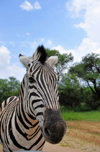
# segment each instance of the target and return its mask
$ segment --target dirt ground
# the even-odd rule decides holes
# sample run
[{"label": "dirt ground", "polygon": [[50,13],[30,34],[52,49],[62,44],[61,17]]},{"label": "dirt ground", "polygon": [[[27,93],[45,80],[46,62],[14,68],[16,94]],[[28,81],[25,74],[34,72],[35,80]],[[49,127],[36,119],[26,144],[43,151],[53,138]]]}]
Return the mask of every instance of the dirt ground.
[{"label": "dirt ground", "polygon": [[[95,122],[79,121],[69,121],[68,123],[67,121],[68,128],[66,133],[63,139],[60,144],[54,145],[47,143],[45,145],[43,149],[43,152],[100,152],[100,122]],[[2,152],[1,148],[0,151],[1,152]]]},{"label": "dirt ground", "polygon": [[77,148],[76,150],[68,147],[64,147],[58,144],[57,145],[53,145],[49,143],[46,143],[43,149],[43,152],[80,152]]},{"label": "dirt ground", "polygon": [[[60,146],[59,144],[55,145],[51,145],[53,144],[46,143],[43,149],[43,152],[78,152],[80,151],[76,151],[73,149],[69,148]],[[0,152],[2,152],[2,146],[0,144]]]}]

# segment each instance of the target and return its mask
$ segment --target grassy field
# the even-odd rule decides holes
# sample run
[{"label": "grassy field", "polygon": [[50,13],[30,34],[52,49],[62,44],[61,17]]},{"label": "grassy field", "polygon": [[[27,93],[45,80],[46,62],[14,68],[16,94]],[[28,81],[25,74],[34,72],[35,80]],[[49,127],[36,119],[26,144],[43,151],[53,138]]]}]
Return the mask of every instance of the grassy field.
[{"label": "grassy field", "polygon": [[67,121],[70,120],[79,120],[92,121],[100,121],[100,111],[93,111],[83,112],[79,112],[69,111],[65,109],[61,109],[62,113],[63,119]]}]

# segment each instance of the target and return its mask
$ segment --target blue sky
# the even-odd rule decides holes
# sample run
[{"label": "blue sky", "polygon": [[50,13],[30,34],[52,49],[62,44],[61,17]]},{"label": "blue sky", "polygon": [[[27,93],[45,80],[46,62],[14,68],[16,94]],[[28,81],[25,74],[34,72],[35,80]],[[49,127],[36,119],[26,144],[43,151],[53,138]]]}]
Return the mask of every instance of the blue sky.
[{"label": "blue sky", "polygon": [[99,26],[100,28],[100,0],[86,0],[85,1],[81,0],[42,0],[8,0],[0,2],[0,78],[7,78],[10,76],[14,76],[18,79],[21,80],[25,72],[24,68],[21,65],[18,57],[19,53],[23,53],[24,55],[31,56],[37,47],[39,45],[43,44],[47,48],[60,50],[60,53],[72,53],[74,57],[74,61],[80,61],[82,57],[88,53],[94,52],[95,53],[100,53],[100,41],[99,37],[100,33]]}]

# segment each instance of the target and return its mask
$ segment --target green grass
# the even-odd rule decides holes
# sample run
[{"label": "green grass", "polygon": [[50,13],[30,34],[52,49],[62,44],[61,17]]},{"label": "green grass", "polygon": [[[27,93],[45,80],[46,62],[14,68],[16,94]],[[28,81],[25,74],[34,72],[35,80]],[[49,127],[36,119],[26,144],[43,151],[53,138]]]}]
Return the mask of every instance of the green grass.
[{"label": "green grass", "polygon": [[69,111],[64,109],[60,110],[62,111],[62,115],[63,119],[67,121],[68,120],[79,120],[92,121],[100,121],[100,111],[95,111],[83,112],[79,112]]}]

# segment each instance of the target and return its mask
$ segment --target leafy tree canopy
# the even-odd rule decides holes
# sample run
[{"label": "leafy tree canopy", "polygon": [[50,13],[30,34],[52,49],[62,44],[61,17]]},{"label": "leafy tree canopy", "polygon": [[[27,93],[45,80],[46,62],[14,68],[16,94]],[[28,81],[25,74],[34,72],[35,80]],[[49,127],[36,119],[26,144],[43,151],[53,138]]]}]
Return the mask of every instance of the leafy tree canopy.
[{"label": "leafy tree canopy", "polygon": [[72,73],[75,73],[78,77],[84,79],[82,80],[86,81],[92,92],[98,94],[99,96],[100,92],[100,58],[98,54],[91,53],[93,54],[89,54],[84,57],[81,62],[71,67],[69,71]]},{"label": "leafy tree canopy", "polygon": [[71,53],[69,54],[65,53],[67,54],[60,54],[59,51],[54,50],[46,49],[48,56],[49,58],[49,56],[53,56],[57,54],[58,56],[58,60],[59,58],[58,63],[56,66],[56,72],[60,74],[61,76],[64,71],[65,70],[68,68],[68,64],[72,61],[73,61],[73,57]]},{"label": "leafy tree canopy", "polygon": [[19,94],[20,87],[20,83],[17,79],[16,81],[16,78],[12,77],[9,77],[9,79],[0,79],[0,103],[4,100],[11,96],[18,96]]}]

